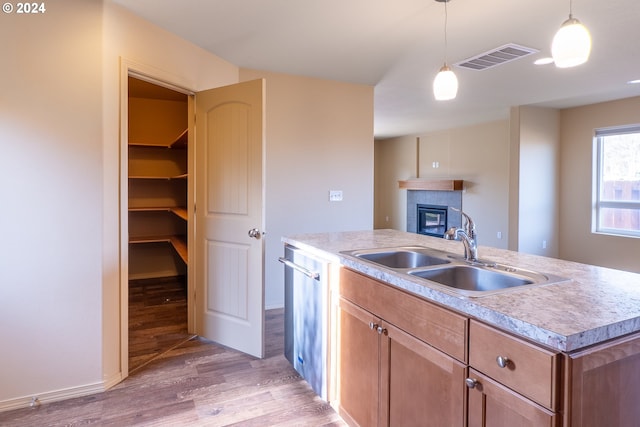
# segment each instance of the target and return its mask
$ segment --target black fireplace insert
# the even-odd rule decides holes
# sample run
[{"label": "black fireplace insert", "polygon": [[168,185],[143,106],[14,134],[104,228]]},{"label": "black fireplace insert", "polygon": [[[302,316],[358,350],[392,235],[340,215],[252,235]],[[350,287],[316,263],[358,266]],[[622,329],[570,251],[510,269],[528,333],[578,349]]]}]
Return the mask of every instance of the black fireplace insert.
[{"label": "black fireplace insert", "polygon": [[417,204],[417,233],[437,237],[442,237],[447,229],[447,216],[448,206]]}]

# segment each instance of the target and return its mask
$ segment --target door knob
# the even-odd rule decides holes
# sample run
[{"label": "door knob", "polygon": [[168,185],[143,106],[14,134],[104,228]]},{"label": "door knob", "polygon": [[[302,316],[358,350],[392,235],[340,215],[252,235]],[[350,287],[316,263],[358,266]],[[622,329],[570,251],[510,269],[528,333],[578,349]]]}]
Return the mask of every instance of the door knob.
[{"label": "door knob", "polygon": [[257,228],[253,228],[248,231],[248,236],[252,238],[259,239],[261,238],[262,233]]}]

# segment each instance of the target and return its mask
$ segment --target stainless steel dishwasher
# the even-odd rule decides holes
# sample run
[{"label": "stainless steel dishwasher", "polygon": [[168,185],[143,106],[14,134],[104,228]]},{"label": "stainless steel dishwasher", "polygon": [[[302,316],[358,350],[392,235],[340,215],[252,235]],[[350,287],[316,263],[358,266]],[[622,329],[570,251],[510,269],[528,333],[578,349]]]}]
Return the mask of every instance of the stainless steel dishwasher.
[{"label": "stainless steel dishwasher", "polygon": [[285,256],[278,259],[285,264],[285,355],[296,371],[305,379],[319,396],[326,401],[328,397],[328,384],[327,359],[329,302],[328,287],[328,274],[329,266],[327,262],[317,258],[291,245],[285,245]]}]

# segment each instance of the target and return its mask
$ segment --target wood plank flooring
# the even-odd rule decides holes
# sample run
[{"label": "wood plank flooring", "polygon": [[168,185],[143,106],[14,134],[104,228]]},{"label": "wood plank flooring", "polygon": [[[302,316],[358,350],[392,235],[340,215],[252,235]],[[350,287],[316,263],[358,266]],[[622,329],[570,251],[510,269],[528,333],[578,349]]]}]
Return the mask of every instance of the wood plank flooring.
[{"label": "wood plank flooring", "polygon": [[187,301],[186,278],[182,276],[139,280],[133,280],[129,282],[129,369],[130,373],[172,347],[185,341],[194,336],[187,333]]},{"label": "wood plank flooring", "polygon": [[269,310],[266,319],[266,359],[257,359],[202,339],[195,338],[160,356],[134,372],[125,381],[104,393],[23,409],[0,413],[0,425],[9,427],[38,426],[199,426],[340,426],[346,425],[330,406],[317,397],[308,385],[287,362],[283,355],[284,341],[283,310]]}]

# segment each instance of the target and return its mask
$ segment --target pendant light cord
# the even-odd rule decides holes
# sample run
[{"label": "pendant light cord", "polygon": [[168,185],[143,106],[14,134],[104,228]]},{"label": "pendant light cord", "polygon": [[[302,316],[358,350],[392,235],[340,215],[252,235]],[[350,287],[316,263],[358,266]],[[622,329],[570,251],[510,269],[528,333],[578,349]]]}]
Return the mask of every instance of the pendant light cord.
[{"label": "pendant light cord", "polygon": [[448,49],[447,30],[448,19],[447,8],[447,4],[449,0],[445,0],[444,3],[445,14],[444,31],[444,54],[445,64],[447,64],[447,53]]},{"label": "pendant light cord", "polygon": [[569,15],[569,19],[572,19],[572,0],[569,0],[569,8],[570,6]]}]

